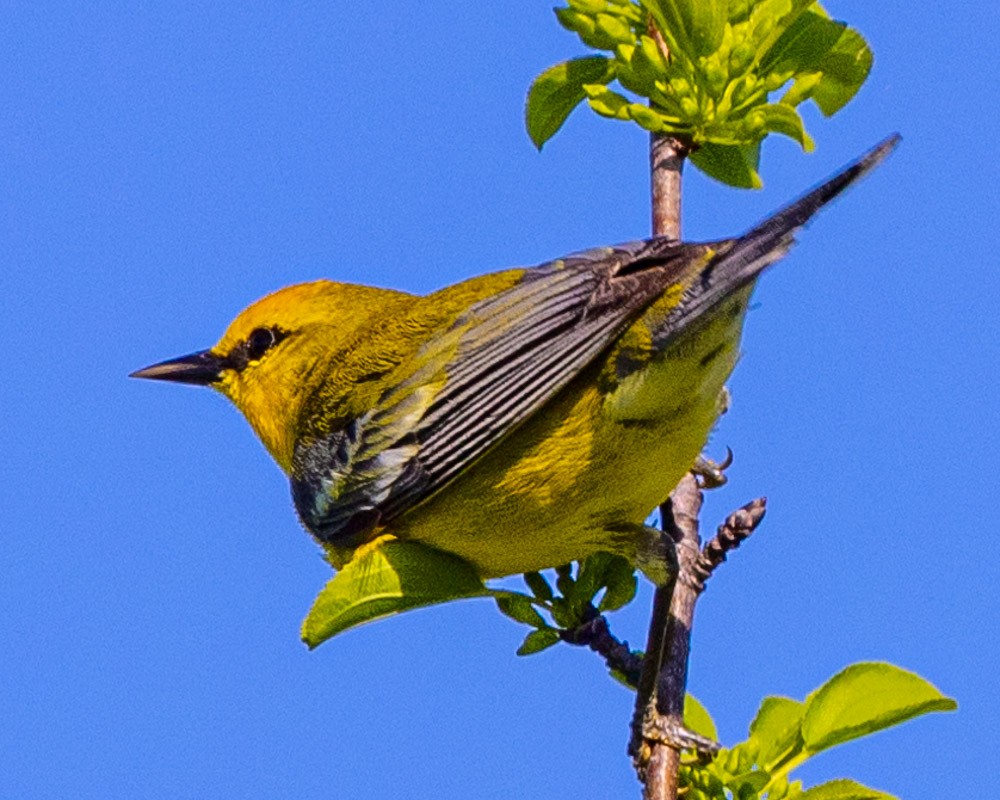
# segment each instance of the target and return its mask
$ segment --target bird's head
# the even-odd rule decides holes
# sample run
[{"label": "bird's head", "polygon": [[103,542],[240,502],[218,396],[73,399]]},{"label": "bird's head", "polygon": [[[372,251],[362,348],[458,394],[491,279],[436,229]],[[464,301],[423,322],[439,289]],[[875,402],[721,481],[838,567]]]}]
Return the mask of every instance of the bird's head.
[{"label": "bird's head", "polygon": [[158,363],[131,373],[133,377],[209,386],[229,398],[245,416],[274,458],[286,472],[290,471],[298,416],[303,401],[323,375],[320,369],[357,331],[359,327],[379,305],[378,298],[384,290],[359,285],[318,281],[286,287],[255,302],[236,317],[216,345],[208,349]]}]

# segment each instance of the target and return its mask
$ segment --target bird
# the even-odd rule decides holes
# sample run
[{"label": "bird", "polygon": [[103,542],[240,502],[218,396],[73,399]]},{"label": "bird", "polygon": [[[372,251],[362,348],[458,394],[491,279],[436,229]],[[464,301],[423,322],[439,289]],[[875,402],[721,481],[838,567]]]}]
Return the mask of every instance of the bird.
[{"label": "bird", "polygon": [[213,387],[236,405],[290,481],[293,502],[302,524],[319,542],[334,568],[342,568],[364,545],[388,537],[429,546],[461,558],[483,579],[553,568],[601,551],[624,556],[657,582],[663,581],[663,534],[644,522],[698,459],[726,403],[726,382],[736,363],[749,299],[763,270],[787,254],[796,233],[823,206],[883,160],[900,140],[894,134],[819,186],[736,238],[691,243],[660,237],[582,251],[535,266],[487,273],[424,295],[325,279],[289,286],[266,296],[239,313],[213,347],[136,370],[133,377]]}]

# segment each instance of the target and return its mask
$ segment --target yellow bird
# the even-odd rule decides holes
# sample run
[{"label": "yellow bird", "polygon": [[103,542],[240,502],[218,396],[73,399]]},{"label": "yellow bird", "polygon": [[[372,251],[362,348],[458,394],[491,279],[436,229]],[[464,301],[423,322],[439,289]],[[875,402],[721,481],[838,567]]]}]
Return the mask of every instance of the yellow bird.
[{"label": "yellow bird", "polygon": [[748,300],[761,271],[788,252],[794,233],[822,206],[890,153],[899,137],[891,137],[824,184],[738,238],[695,244],[660,238],[585,251],[537,266],[482,275],[425,296],[325,280],[286,287],[256,302],[237,316],[215,347],[138,370],[132,376],[210,386],[231,399],[289,478],[298,516],[339,568],[359,546],[385,534],[428,545],[464,558],[484,578],[540,570],[606,551],[624,555],[653,577],[661,577],[659,534],[642,523],[696,460],[723,408],[724,384],[735,364]]}]

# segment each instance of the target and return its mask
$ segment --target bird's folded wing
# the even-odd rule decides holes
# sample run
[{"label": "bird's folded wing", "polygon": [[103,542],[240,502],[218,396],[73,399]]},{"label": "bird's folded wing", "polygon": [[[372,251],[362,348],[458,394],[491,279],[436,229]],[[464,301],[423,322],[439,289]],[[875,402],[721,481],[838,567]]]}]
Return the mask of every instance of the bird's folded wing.
[{"label": "bird's folded wing", "polygon": [[394,519],[444,486],[555,395],[615,340],[624,328],[666,288],[673,261],[680,265],[685,247],[664,238],[589,251],[531,269],[516,286],[473,305],[450,328],[427,341],[412,362],[420,366],[382,396],[375,408],[323,442],[315,442],[298,454],[293,490],[298,511],[307,527],[323,540],[332,541],[364,533],[376,524]]},{"label": "bird's folded wing", "polygon": [[665,238],[590,251],[529,270],[517,285],[470,307],[449,329],[429,339],[412,362],[418,365],[384,394],[372,410],[331,435],[296,451],[292,492],[302,520],[320,539],[346,541],[366,532],[382,521],[391,521],[444,486],[541,407],[614,341],[630,322],[673,283],[685,284],[676,304],[653,335],[661,347],[736,288],[749,283],[790,247],[794,233],[821,207],[885,158],[899,141],[895,134],[820,186],[772,216],[740,238],[703,245],[683,245]]}]

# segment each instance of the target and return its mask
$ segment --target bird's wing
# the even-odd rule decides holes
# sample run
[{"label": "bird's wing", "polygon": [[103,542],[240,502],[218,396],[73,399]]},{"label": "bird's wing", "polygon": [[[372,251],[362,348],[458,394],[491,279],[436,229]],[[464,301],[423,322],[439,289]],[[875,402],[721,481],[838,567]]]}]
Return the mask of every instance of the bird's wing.
[{"label": "bird's wing", "polygon": [[384,393],[375,407],[340,430],[297,450],[292,489],[299,514],[310,531],[325,541],[341,541],[397,517],[448,483],[524,420],[530,417],[614,341],[624,328],[665,289],[671,278],[700,246],[683,245],[665,238],[582,252],[526,271],[517,285],[471,306],[449,329],[429,339],[412,361],[420,367]]},{"label": "bird's wing", "polygon": [[381,521],[392,521],[448,483],[524,420],[530,417],[613,342],[631,321],[672,284],[684,284],[676,304],[655,334],[661,347],[737,288],[748,284],[791,246],[793,235],[817,210],[884,159],[899,141],[894,135],[823,184],[738,238],[706,245],[683,244],[664,238],[589,251],[528,270],[517,285],[473,305],[448,329],[428,340],[412,362],[420,366],[385,392],[372,410],[332,434],[296,450],[292,494],[305,525],[324,541],[354,543]]}]

